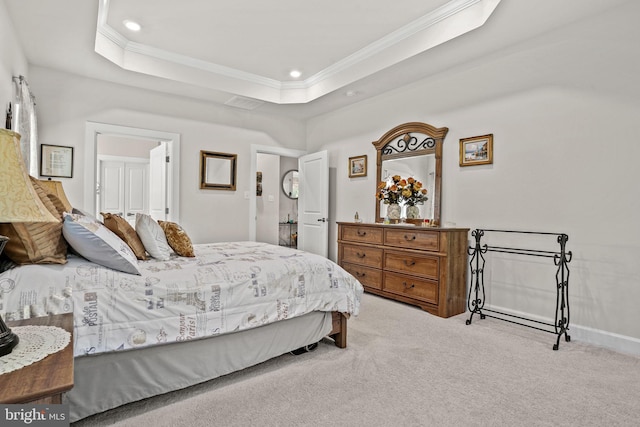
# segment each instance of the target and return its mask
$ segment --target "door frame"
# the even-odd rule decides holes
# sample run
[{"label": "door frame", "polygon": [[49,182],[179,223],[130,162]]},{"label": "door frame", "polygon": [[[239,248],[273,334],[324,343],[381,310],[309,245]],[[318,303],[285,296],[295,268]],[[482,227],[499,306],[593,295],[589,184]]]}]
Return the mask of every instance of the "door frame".
[{"label": "door frame", "polygon": [[249,186],[248,193],[245,193],[245,198],[249,200],[249,241],[256,241],[257,204],[257,197],[256,193],[257,187],[256,183],[257,163],[257,153],[269,154],[273,154],[285,157],[299,158],[303,155],[307,154],[307,152],[303,150],[290,149],[279,147],[252,144],[250,148],[250,156],[251,160]]},{"label": "door frame", "polygon": [[181,139],[180,134],[167,132],[88,121],[85,127],[85,150],[84,193],[84,210],[94,214],[97,207],[95,185],[98,173],[96,152],[98,135],[103,134],[154,140],[167,142],[168,150],[171,161],[167,170],[167,206],[170,210],[166,220],[180,223],[179,197],[180,183],[179,177],[180,157],[180,145]]}]

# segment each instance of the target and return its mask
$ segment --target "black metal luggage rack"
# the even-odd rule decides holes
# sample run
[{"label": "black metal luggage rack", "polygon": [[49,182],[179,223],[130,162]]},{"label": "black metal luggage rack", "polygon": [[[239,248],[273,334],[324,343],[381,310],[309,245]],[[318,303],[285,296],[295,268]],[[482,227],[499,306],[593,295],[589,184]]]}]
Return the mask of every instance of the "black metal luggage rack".
[{"label": "black metal luggage rack", "polygon": [[[469,247],[467,252],[470,256],[471,278],[468,300],[468,307],[471,313],[469,318],[466,322],[467,325],[471,324],[474,315],[478,313],[481,319],[490,317],[558,335],[552,350],[558,350],[561,336],[565,336],[567,343],[571,340],[568,334],[570,317],[568,289],[569,279],[569,271],[568,264],[572,258],[572,253],[566,251],[566,244],[568,240],[568,234],[504,230],[476,229],[471,232],[475,240],[475,247]],[[552,258],[554,263],[557,267],[556,276],[556,288],[557,294],[556,303],[555,320],[553,324],[484,308],[485,300],[484,275],[485,259],[483,255],[488,252],[499,252],[519,255]],[[560,246],[560,251],[551,251],[505,247],[482,245],[481,240],[486,232],[511,233],[542,235],[555,235]],[[487,312],[494,313],[505,317],[499,317],[484,313]],[[518,320],[527,321],[535,325],[522,323]],[[550,328],[544,328],[538,325],[546,326]]]}]

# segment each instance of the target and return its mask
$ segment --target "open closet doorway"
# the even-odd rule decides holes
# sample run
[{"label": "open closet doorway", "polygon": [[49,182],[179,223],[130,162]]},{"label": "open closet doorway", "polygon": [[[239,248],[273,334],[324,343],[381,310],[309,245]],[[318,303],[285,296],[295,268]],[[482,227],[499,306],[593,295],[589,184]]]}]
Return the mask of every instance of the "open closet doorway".
[{"label": "open closet doorway", "polygon": [[113,135],[99,134],[97,142],[97,199],[97,212],[101,212],[116,214],[122,217],[135,228],[136,213],[149,214],[150,198],[150,181],[149,177],[150,151],[163,142],[136,139]]},{"label": "open closet doorway", "polygon": [[[100,211],[122,214],[129,222],[134,221],[136,212],[147,212],[157,219],[179,222],[179,172],[180,134],[92,122],[87,122],[85,140],[84,209],[97,217]],[[148,162],[148,166],[140,166]]]}]

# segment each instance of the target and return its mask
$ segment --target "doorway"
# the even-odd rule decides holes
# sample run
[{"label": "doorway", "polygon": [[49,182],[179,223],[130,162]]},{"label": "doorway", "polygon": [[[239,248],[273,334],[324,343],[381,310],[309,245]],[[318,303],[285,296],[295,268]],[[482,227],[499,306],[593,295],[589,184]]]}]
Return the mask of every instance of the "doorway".
[{"label": "doorway", "polygon": [[[152,164],[150,167],[149,182],[157,183],[158,179],[162,180],[166,189],[164,198],[161,202],[162,206],[153,206],[153,199],[149,203],[149,210],[158,209],[165,215],[166,220],[180,223],[179,194],[180,134],[94,122],[87,122],[85,133],[84,209],[98,217],[99,212],[98,187],[100,170],[98,160],[98,141],[104,137],[116,137],[135,141],[127,144],[125,157],[131,157],[133,153],[146,150],[148,155],[148,145],[151,144],[157,147],[163,147],[164,153],[162,157],[165,159],[161,174],[155,172]],[[150,189],[159,188],[156,184]]]},{"label": "doorway", "polygon": [[[251,145],[251,166],[250,177],[254,177],[250,181],[250,186],[249,191],[245,194],[245,198],[248,198],[250,202],[249,207],[249,240],[256,241],[257,231],[258,212],[257,207],[257,180],[256,180],[258,169],[258,154],[269,154],[281,157],[294,158],[296,163],[298,158],[305,154],[306,151],[267,146]],[[261,197],[265,197],[265,191]],[[278,189],[280,188],[278,182]]]}]

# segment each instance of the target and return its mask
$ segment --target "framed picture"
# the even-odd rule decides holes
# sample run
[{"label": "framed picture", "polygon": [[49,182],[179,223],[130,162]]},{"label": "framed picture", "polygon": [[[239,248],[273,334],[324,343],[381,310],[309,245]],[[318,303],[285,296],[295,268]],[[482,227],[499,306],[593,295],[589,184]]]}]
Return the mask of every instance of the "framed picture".
[{"label": "framed picture", "polygon": [[460,139],[460,156],[459,158],[460,166],[467,166],[487,164],[493,164],[493,135],[491,134],[486,135]]},{"label": "framed picture", "polygon": [[366,154],[361,156],[349,157],[349,177],[363,177],[367,175],[367,158]]},{"label": "framed picture", "polygon": [[41,144],[40,157],[40,176],[54,177],[73,178],[73,147]]}]

